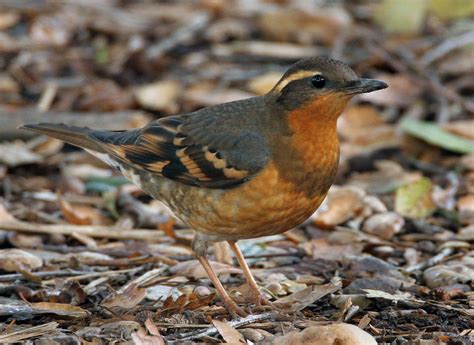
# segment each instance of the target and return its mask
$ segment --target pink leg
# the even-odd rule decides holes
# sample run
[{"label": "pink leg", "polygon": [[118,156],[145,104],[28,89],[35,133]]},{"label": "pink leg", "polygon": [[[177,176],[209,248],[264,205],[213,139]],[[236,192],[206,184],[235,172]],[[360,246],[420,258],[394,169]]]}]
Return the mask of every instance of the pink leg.
[{"label": "pink leg", "polygon": [[261,293],[255,280],[248,266],[242,253],[236,243],[236,241],[228,241],[229,244],[236,257],[239,264],[250,287],[252,295],[254,299],[256,305],[259,306],[263,304],[266,305],[272,305]]},{"label": "pink leg", "polygon": [[223,300],[224,304],[231,315],[235,318],[239,316],[244,317],[248,315],[240,308],[237,305],[231,298],[226,291],[223,286],[213,269],[208,260],[206,256],[202,255],[196,255],[196,257],[202,265],[206,271],[210,279],[220,295]]}]

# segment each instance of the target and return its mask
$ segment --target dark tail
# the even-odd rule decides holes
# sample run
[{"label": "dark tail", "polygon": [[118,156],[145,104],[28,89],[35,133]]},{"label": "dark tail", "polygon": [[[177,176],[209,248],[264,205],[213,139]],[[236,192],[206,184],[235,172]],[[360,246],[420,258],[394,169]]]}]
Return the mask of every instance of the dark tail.
[{"label": "dark tail", "polygon": [[103,148],[93,139],[88,135],[94,131],[92,129],[73,126],[69,126],[62,124],[58,124],[40,123],[38,124],[27,124],[20,127],[19,128],[33,131],[42,134],[50,136],[76,146],[87,149],[103,153],[105,152]]}]

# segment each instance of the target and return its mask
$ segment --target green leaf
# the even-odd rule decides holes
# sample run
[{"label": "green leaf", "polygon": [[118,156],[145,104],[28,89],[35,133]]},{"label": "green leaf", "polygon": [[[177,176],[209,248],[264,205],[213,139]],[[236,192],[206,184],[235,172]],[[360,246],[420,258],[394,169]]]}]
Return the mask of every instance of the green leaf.
[{"label": "green leaf", "polygon": [[118,212],[116,207],[117,201],[117,194],[116,190],[110,190],[112,191],[107,191],[103,192],[102,197],[104,201],[105,207],[115,219],[118,219],[120,216]]},{"label": "green leaf", "polygon": [[383,0],[378,6],[375,15],[375,21],[386,31],[390,33],[415,33],[419,32],[423,24],[423,21],[426,13],[427,5],[427,0]]},{"label": "green leaf", "polygon": [[109,184],[97,181],[94,181],[90,182],[86,182],[85,187],[87,192],[97,192],[102,193],[112,191],[116,191],[117,187],[114,186]]},{"label": "green leaf", "polygon": [[95,57],[95,62],[99,65],[106,65],[109,61],[109,51],[107,46],[106,45],[99,47],[98,50],[97,49]]},{"label": "green leaf", "polygon": [[113,176],[111,177],[92,177],[87,180],[87,183],[101,183],[116,187],[123,186],[121,185],[132,184],[129,180],[122,176]]},{"label": "green leaf", "polygon": [[440,18],[449,20],[456,18],[468,18],[474,14],[474,1],[470,0],[431,0],[429,7],[432,12]]},{"label": "green leaf", "polygon": [[456,153],[474,153],[474,142],[468,140],[446,131],[436,124],[434,123],[405,118],[401,122],[400,126],[404,131],[413,136],[423,140],[431,144]]},{"label": "green leaf", "polygon": [[424,177],[414,182],[405,185],[397,189],[395,199],[395,211],[406,217],[413,218],[424,218],[432,214],[437,209],[432,199],[432,184],[430,179]]}]

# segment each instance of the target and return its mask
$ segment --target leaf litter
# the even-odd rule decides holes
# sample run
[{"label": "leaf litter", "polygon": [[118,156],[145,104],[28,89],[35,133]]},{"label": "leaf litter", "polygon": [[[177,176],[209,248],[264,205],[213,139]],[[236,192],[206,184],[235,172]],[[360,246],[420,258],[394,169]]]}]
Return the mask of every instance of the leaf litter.
[{"label": "leaf litter", "polygon": [[[415,3],[393,0],[326,3],[298,1],[200,1],[191,5],[186,1],[90,2],[65,2],[50,6],[43,2],[3,2],[0,6],[0,188],[0,342],[54,343],[115,343],[158,344],[187,342],[229,343],[360,344],[382,343],[467,344],[473,340],[474,197],[473,113],[472,2],[440,0]],[[338,129],[341,140],[341,162],[336,182],[323,206],[302,225],[286,234],[241,242],[241,246],[264,294],[277,308],[276,312],[252,306],[242,273],[223,245],[211,248],[212,263],[227,290],[251,315],[233,321],[191,251],[192,232],[165,209],[96,159],[59,141],[36,137],[15,128],[26,122],[57,122],[114,130],[139,127],[154,118],[193,111],[205,106],[266,93],[294,60],[315,55],[328,55],[347,61],[360,76],[384,79],[391,88],[357,98],[340,118]]]}]

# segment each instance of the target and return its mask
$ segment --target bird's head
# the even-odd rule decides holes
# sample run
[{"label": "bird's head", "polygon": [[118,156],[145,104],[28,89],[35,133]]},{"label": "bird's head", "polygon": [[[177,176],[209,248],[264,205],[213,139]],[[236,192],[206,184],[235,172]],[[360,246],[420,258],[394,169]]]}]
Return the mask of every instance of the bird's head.
[{"label": "bird's head", "polygon": [[379,80],[358,78],[354,71],[347,65],[340,61],[324,57],[302,59],[288,69],[288,70],[269,93],[268,96],[279,106],[290,112],[297,111],[302,111],[306,113],[311,113],[315,116],[337,119],[350,99],[357,94],[370,92],[386,88],[387,84]]}]

